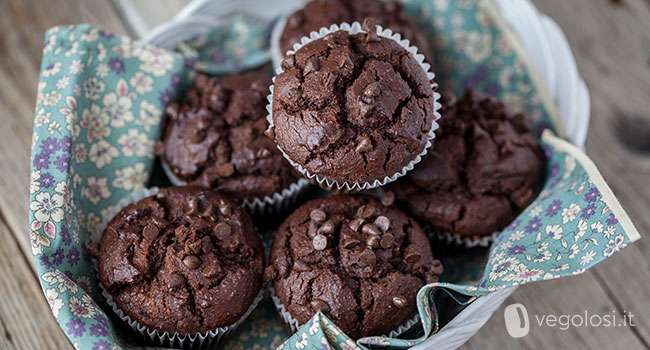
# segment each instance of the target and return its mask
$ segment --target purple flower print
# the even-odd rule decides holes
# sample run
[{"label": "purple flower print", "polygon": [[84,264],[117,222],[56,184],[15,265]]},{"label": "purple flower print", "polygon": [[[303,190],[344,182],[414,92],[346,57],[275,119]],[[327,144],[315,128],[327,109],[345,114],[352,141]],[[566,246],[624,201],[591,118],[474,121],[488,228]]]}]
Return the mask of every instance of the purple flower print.
[{"label": "purple flower print", "polygon": [[111,345],[107,342],[103,340],[98,340],[100,341],[95,342],[92,349],[95,350],[109,350],[111,349]]},{"label": "purple flower print", "polygon": [[561,208],[562,202],[561,200],[555,200],[547,207],[546,212],[546,216],[552,216],[556,215]]},{"label": "purple flower print", "polygon": [[41,143],[40,147],[41,149],[41,153],[49,156],[51,154],[59,150],[60,146],[57,138],[49,137]]},{"label": "purple flower print", "polygon": [[71,243],[71,236],[67,226],[63,225],[62,224],[61,229],[60,235],[62,242],[66,245],[70,245]]},{"label": "purple flower print", "polygon": [[49,155],[44,153],[40,153],[35,155],[33,162],[33,166],[38,170],[44,169],[48,169],[50,164]]},{"label": "purple flower print", "polygon": [[69,152],[71,148],[71,138],[68,136],[64,136],[64,137],[60,139],[59,145],[60,149],[64,152]]},{"label": "purple flower print", "polygon": [[67,255],[67,258],[68,262],[70,265],[74,265],[78,262],[79,258],[79,253],[78,249],[74,246],[72,247],[71,247]]},{"label": "purple flower print", "polygon": [[56,169],[63,173],[67,173],[69,169],[70,164],[69,163],[69,158],[65,155],[59,155],[54,163],[56,167]]},{"label": "purple flower print", "polygon": [[530,220],[525,229],[527,231],[525,232],[531,233],[537,231],[541,226],[541,219],[539,218],[535,218],[531,220]]},{"label": "purple flower print", "polygon": [[120,59],[116,57],[114,57],[109,60],[109,66],[111,70],[117,74],[121,74],[125,72],[125,66],[124,62]]},{"label": "purple flower print", "polygon": [[227,57],[226,53],[220,50],[216,50],[211,56],[211,61],[217,64],[223,64],[227,61]]},{"label": "purple flower print", "polygon": [[173,73],[171,77],[171,83],[173,87],[177,87],[180,82],[181,78],[180,74],[178,73]]},{"label": "purple flower print", "polygon": [[90,327],[90,335],[97,337],[103,337],[107,335],[107,331],[106,328],[99,324],[95,324]]},{"label": "purple flower print", "polygon": [[518,245],[512,246],[514,247],[509,248],[508,253],[510,255],[516,255],[524,253],[526,249],[525,246]]},{"label": "purple flower print", "polygon": [[583,210],[581,216],[581,218],[588,220],[591,216],[595,214],[596,207],[594,203],[589,203]]},{"label": "purple flower print", "polygon": [[51,188],[54,184],[54,178],[51,174],[47,173],[44,173],[39,180],[41,186],[42,186],[45,188]]},{"label": "purple flower print", "polygon": [[165,89],[164,91],[160,93],[159,101],[160,101],[162,105],[167,106],[172,100],[172,94],[170,90],[169,89]]},{"label": "purple flower print", "polygon": [[552,159],[553,151],[551,147],[547,145],[544,145],[542,148],[544,154],[547,159]]},{"label": "purple flower print", "polygon": [[596,201],[598,197],[600,194],[599,190],[597,188],[593,187],[588,191],[586,192],[584,197],[585,199],[585,201],[590,202]]},{"label": "purple flower print", "polygon": [[610,213],[610,215],[608,219],[606,220],[607,224],[612,225],[614,225],[618,223],[618,221],[613,213]]},{"label": "purple flower print", "polygon": [[105,328],[109,325],[108,324],[106,318],[99,314],[96,314],[93,318],[97,323]]},{"label": "purple flower print", "polygon": [[519,225],[520,224],[520,220],[519,219],[515,219],[511,224],[506,227],[506,230],[510,231],[514,231]]},{"label": "purple flower print", "polygon": [[102,30],[99,30],[99,35],[107,39],[110,39],[114,37],[114,35],[113,33]]},{"label": "purple flower print", "polygon": [[68,328],[68,334],[70,334],[75,337],[81,337],[86,330],[84,323],[79,319],[77,318],[71,318],[67,324],[66,325]]},{"label": "purple flower print", "polygon": [[192,58],[186,58],[184,61],[184,68],[189,69],[193,69],[194,66],[196,62],[196,59]]},{"label": "purple flower print", "polygon": [[560,167],[559,168],[559,164],[555,163],[551,166],[550,174],[549,178],[553,178],[558,175]]},{"label": "purple flower print", "polygon": [[57,266],[61,264],[63,262],[64,256],[64,251],[62,248],[58,248],[52,255],[52,263]]},{"label": "purple flower print", "polygon": [[40,264],[46,268],[48,270],[50,270],[52,268],[52,264],[49,259],[49,256],[45,255],[41,255],[39,259],[40,260]]}]

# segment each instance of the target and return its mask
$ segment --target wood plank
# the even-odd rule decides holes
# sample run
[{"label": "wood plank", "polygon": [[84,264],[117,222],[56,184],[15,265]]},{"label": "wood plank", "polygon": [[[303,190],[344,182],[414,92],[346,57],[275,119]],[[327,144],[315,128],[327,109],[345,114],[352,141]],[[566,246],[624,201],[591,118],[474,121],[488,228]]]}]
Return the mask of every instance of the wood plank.
[{"label": "wood plank", "polygon": [[0,244],[0,306],[0,349],[64,349],[71,348],[71,345],[56,322],[41,291],[39,284],[28,262],[20,253],[19,249],[10,232],[5,222],[0,219],[0,240],[4,243]]},{"label": "wood plank", "polygon": [[20,1],[12,0],[0,2],[0,52],[4,52],[0,57],[0,113],[4,125],[0,130],[0,162],[4,170],[0,182],[0,209],[25,255],[31,257],[28,234],[28,209],[29,159],[35,101],[45,29],[60,24],[90,22],[108,30],[123,34],[127,32],[111,3],[98,0],[80,2],[76,7],[64,0],[52,0],[48,1],[28,0]]}]

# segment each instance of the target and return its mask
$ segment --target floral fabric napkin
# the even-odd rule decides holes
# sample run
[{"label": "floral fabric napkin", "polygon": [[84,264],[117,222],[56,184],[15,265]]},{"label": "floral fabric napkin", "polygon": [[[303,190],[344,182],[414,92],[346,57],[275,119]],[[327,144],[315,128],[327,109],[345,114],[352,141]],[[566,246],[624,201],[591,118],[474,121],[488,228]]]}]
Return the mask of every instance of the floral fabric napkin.
[{"label": "floral fabric napkin", "polygon": [[[256,67],[268,61],[268,36],[271,24],[243,15],[235,15],[207,34],[182,43],[175,52],[162,50],[85,25],[52,28],[47,32],[38,91],[31,159],[30,210],[30,237],[38,274],[49,305],[62,329],[78,349],[111,349],[131,347],[139,343],[107,314],[86,248],[100,233],[96,229],[103,216],[120,199],[146,185],[153,166],[153,146],[159,135],[164,108],[186,84],[195,69],[216,75]],[[533,118],[548,160],[547,179],[543,190],[533,204],[500,234],[490,250],[485,251],[487,263],[479,266],[479,275],[470,281],[454,279],[422,288],[417,297],[424,335],[413,340],[369,338],[354,343],[320,313],[288,340],[270,300],[263,302],[226,346],[235,348],[276,347],[303,349],[311,347],[345,349],[374,345],[404,348],[421,342],[439,328],[434,302],[436,293],[448,293],[457,303],[465,305],[484,293],[515,285],[581,273],[638,238],[638,233],[589,159],[574,147],[545,129],[563,135],[557,114],[529,68],[529,63],[496,20],[486,0],[437,1],[411,0],[404,5],[429,32],[436,47],[436,66],[440,85],[460,92],[470,87],[496,95],[514,110],[524,110]]]}]

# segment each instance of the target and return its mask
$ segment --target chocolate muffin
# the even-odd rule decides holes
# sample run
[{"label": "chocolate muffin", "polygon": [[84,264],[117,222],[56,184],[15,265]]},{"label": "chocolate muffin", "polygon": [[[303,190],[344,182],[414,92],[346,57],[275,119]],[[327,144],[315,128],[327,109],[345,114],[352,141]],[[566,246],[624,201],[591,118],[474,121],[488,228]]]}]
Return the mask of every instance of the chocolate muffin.
[{"label": "chocolate muffin", "polygon": [[401,34],[402,38],[407,39],[425,56],[428,63],[433,63],[431,46],[425,34],[419,30],[404,12],[400,3],[396,1],[385,2],[378,0],[311,0],[301,9],[288,16],[279,43],[282,55],[293,48],[293,44],[299,42],[302,37],[309,36],[310,32],[317,31],[321,28],[328,27],[333,24],[350,23],[356,21],[361,23],[367,18],[373,18],[377,24],[385,28],[390,28],[393,32]]},{"label": "chocolate muffin", "polygon": [[443,96],[440,125],[434,144],[418,166],[404,177],[389,186],[395,193],[399,203],[405,210],[425,224],[437,230],[463,236],[485,235],[501,229],[511,222],[531,201],[542,179],[545,167],[545,161],[536,138],[532,135],[525,114],[509,114],[504,105],[493,98],[471,91],[466,91],[464,97],[458,101],[450,95]]},{"label": "chocolate muffin", "polygon": [[307,172],[340,183],[357,184],[382,180],[399,172],[419,155],[427,145],[434,120],[434,94],[431,81],[414,56],[393,40],[377,35],[372,24],[366,23],[365,29],[373,29],[367,33],[351,34],[343,29],[303,46],[296,54],[285,57],[282,63],[283,71],[275,79],[272,108],[273,127],[269,133],[292,161],[305,168]]},{"label": "chocolate muffin", "polygon": [[246,313],[262,287],[263,263],[263,250],[261,240],[248,214],[231,199],[210,189],[195,187],[162,188],[157,195],[145,198],[124,208],[110,221],[101,238],[98,256],[99,279],[104,287],[111,295],[118,308],[141,325],[163,332],[187,334],[201,333],[221,327],[232,325]]},{"label": "chocolate muffin", "polygon": [[298,180],[298,175],[277,149],[276,145],[263,134],[268,125],[266,119],[270,78],[262,74],[250,73],[223,77],[210,77],[203,75],[198,75],[193,86],[179,102],[172,103],[166,110],[168,119],[162,140],[157,143],[156,154],[162,157],[173,173],[181,180],[191,185],[214,188],[238,200],[269,196],[286,188]]},{"label": "chocolate muffin", "polygon": [[432,257],[429,241],[418,224],[392,205],[390,197],[380,201],[372,197],[363,195],[338,195],[332,197],[314,200],[303,205],[287,218],[277,231],[271,248],[270,263],[265,272],[265,280],[273,281],[273,287],[281,302],[292,316],[301,324],[307,322],[316,312],[321,311],[345,333],[355,339],[367,336],[386,335],[417,315],[416,296],[419,289],[426,284],[438,281],[438,277],[442,272],[442,265]]}]

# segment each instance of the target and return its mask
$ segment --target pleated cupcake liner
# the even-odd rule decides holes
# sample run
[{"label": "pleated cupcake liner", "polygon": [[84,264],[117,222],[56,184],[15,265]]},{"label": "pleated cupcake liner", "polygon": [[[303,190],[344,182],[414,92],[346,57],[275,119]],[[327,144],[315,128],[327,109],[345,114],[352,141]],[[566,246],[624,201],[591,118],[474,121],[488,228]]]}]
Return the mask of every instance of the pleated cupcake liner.
[{"label": "pleated cupcake liner", "polygon": [[455,234],[434,229],[426,225],[422,228],[432,241],[432,245],[438,248],[443,248],[468,249],[478,247],[489,247],[492,242],[496,239],[500,232],[496,231],[486,235],[460,236],[462,235]]},{"label": "pleated cupcake liner", "polygon": [[[343,182],[320,175],[311,173],[301,165],[292,160],[278,144],[278,148],[286,159],[302,174],[311,181],[328,190],[338,190],[348,192],[356,192],[383,186],[403,176],[419,162],[431,146],[438,126],[437,120],[441,117],[439,110],[442,106],[439,102],[440,94],[434,90],[439,86],[435,83],[431,83],[434,99],[434,116],[431,128],[426,136],[427,141],[422,151],[410,162],[399,171],[389,176],[365,182]],[[293,50],[289,50],[286,54],[291,55],[312,41],[320,39],[331,33],[339,31],[346,31],[351,34],[366,33],[359,22],[345,23],[338,25],[333,23],[329,28],[323,27],[318,32],[314,31],[301,39],[299,43],[294,44]],[[430,71],[430,65],[424,62],[424,56],[418,53],[417,47],[411,46],[409,41],[401,38],[400,33],[393,33],[391,29],[386,29],[376,25],[377,35],[394,41],[411,53],[425,73],[429,81],[433,81],[435,74]],[[273,113],[273,96],[275,80],[274,76],[273,83],[270,87],[270,93],[267,98],[268,102],[267,108],[268,114],[269,129],[274,128]],[[280,65],[276,69],[276,76],[284,72]],[[272,40],[272,45],[277,44],[277,40]]]},{"label": "pleated cupcake liner", "polygon": [[[280,191],[266,196],[242,200],[240,204],[252,215],[272,215],[280,213],[287,210],[295,205],[303,197],[310,187],[310,183],[307,179],[301,178]],[[161,157],[161,164],[164,172],[171,183],[175,186],[185,186],[189,184],[177,176],[171,169],[165,160]]]}]

